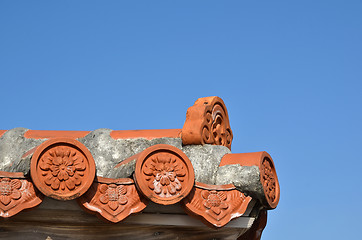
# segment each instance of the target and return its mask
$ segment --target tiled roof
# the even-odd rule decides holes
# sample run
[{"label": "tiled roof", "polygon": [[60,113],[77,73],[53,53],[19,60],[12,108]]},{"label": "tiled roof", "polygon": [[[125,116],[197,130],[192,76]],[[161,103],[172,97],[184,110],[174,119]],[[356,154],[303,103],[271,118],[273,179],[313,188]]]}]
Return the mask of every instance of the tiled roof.
[{"label": "tiled roof", "polygon": [[58,200],[65,201],[76,199],[82,208],[112,222],[121,222],[130,215],[143,211],[150,202],[163,206],[181,204],[186,213],[199,219],[208,225],[215,227],[223,227],[233,219],[249,214],[252,208],[257,215],[266,210],[275,208],[279,200],[279,185],[273,161],[270,155],[264,152],[234,154],[230,152],[233,136],[225,103],[218,97],[199,98],[193,106],[188,109],[183,129],[148,130],[121,130],[100,129],[93,131],[43,131],[20,128],[9,130],[0,130],[0,217],[9,218],[23,210],[35,207],[43,201],[44,196]]}]

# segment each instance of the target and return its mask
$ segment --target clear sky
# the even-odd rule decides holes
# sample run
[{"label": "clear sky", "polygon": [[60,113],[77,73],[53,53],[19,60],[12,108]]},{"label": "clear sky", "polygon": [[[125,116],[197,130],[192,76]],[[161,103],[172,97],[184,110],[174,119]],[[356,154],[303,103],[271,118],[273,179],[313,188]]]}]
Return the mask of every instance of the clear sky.
[{"label": "clear sky", "polygon": [[327,0],[277,1],[86,1],[0,1],[0,8],[0,129],[22,128],[52,130],[93,130],[98,128],[129,129],[182,128],[187,108],[199,97],[220,95],[228,108],[234,139],[231,151],[238,153],[266,150],[274,158],[281,187],[281,199],[277,209],[269,212],[268,224],[262,239],[292,240],[319,239],[357,239],[360,235],[362,210],[361,203],[362,193],[361,180],[362,158],[359,154],[362,147],[362,2],[357,0],[341,1]]}]

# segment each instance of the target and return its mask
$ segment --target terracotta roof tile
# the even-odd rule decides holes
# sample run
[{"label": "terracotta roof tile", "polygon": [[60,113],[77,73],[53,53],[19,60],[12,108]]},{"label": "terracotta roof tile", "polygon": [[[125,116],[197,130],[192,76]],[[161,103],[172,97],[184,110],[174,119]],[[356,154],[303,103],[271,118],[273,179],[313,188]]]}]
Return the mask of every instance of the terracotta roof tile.
[{"label": "terracotta roof tile", "polygon": [[[224,102],[218,97],[200,98],[188,109],[183,129],[146,130],[122,130],[100,129],[93,131],[63,131],[31,130],[20,128],[9,130],[0,130],[0,195],[0,216],[10,217],[27,208],[31,208],[39,204],[43,198],[43,194],[50,198],[64,201],[74,199],[87,211],[111,222],[120,222],[132,214],[142,211],[150,202],[163,205],[182,205],[187,213],[214,227],[223,227],[233,219],[244,215],[248,215],[256,202],[255,208],[273,209],[277,206],[280,194],[279,185],[273,160],[267,152],[233,154],[230,150],[233,136]],[[23,198],[23,191],[30,191],[29,199]]]}]

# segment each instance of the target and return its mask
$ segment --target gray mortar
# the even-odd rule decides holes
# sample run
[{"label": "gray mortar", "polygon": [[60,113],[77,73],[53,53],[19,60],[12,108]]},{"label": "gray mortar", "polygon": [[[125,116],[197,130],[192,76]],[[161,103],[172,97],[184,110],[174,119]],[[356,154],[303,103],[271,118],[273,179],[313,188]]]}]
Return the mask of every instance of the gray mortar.
[{"label": "gray mortar", "polygon": [[102,177],[121,178],[130,177],[134,170],[135,165],[135,161],[131,161],[130,163],[126,164],[119,168],[115,169],[114,168],[117,164],[132,156],[141,152],[152,145],[161,144],[168,144],[180,148],[182,144],[181,138],[161,138],[149,140],[143,138],[131,139],[113,139],[110,135],[111,129],[98,129],[91,132],[83,138],[77,139],[86,146],[91,153],[95,161],[97,169],[97,175]]},{"label": "gray mortar", "polygon": [[5,132],[0,139],[0,171],[15,172],[23,172],[25,175],[29,173],[30,165],[30,157],[23,159],[22,160],[22,156],[27,152],[48,139],[29,139],[24,137],[24,135],[28,129],[24,128],[15,128]]},{"label": "gray mortar", "polygon": [[159,138],[150,140],[142,138],[130,139],[113,139],[110,135],[111,129],[97,129],[83,138],[77,139],[89,149],[95,161],[97,168],[97,175],[99,176],[113,178],[121,178],[130,177],[134,171],[135,167],[135,161],[132,161],[118,168],[114,169],[117,164],[132,156],[141,152],[151,146],[158,144],[166,144],[174,146],[183,151],[189,158],[193,165],[195,173],[195,180],[203,183],[214,184],[217,170],[222,157],[231,151],[227,148],[222,146],[206,145],[196,145],[182,146],[182,142],[181,138]]},{"label": "gray mortar", "polygon": [[106,176],[109,178],[123,178],[132,177],[133,172],[135,171],[136,159],[134,159],[128,163],[120,166],[121,167],[115,168],[111,168],[109,172],[108,172]]},{"label": "gray mortar", "polygon": [[233,165],[228,165],[220,167],[217,173],[216,178],[216,185],[230,184],[231,183],[236,186],[237,189],[247,194],[262,200],[266,199],[265,198],[263,188],[260,181],[260,172],[258,166],[241,166],[238,164]]},{"label": "gray mortar", "polygon": [[215,184],[216,178],[216,174],[222,157],[226,154],[232,153],[228,148],[223,146],[209,145],[190,145],[184,146],[181,150],[187,155],[191,162],[193,166],[195,173],[195,179],[196,181],[208,184]]}]

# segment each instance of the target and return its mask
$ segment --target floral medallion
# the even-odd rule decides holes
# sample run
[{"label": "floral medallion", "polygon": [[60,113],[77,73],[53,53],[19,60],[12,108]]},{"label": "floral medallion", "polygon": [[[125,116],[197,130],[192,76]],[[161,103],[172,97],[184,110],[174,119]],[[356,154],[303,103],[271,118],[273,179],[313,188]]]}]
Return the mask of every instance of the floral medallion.
[{"label": "floral medallion", "polygon": [[156,203],[167,205],[176,203],[186,196],[190,191],[194,182],[194,174],[192,164],[185,154],[179,149],[170,145],[160,144],[159,145],[155,145],[143,151],[137,159],[135,174],[137,186],[141,190],[143,194]]},{"label": "floral medallion", "polygon": [[32,158],[31,165],[31,176],[36,186],[47,196],[60,200],[70,200],[78,197],[84,193],[89,188],[93,181],[95,174],[95,164],[92,155],[84,145],[77,141],[72,139],[53,139],[45,142],[37,148]]},{"label": "floral medallion", "polygon": [[95,213],[111,222],[118,222],[129,216],[130,214],[142,211],[147,205],[147,201],[139,195],[132,179],[114,179],[99,177],[97,179],[86,193],[78,199],[78,203],[87,210],[93,213]]},{"label": "floral medallion", "polygon": [[[25,209],[32,208],[36,206],[42,202],[43,195],[36,190],[33,185],[29,180],[24,177],[22,173],[4,172],[0,172],[0,217],[10,217],[16,214]],[[14,178],[14,174],[17,177],[21,178]]]},{"label": "floral medallion", "polygon": [[266,157],[265,157],[262,162],[260,168],[261,175],[260,178],[264,191],[266,199],[270,208],[274,208],[277,206],[279,199],[279,194],[280,196],[279,189],[279,184],[277,178],[276,172],[272,160]]},{"label": "floral medallion", "polygon": [[242,193],[235,189],[234,185],[220,185],[222,186],[209,185],[201,183],[196,183],[190,194],[182,201],[188,214],[192,215],[196,215],[204,220],[210,225],[210,224],[215,227],[221,227],[225,225],[233,219],[239,217],[244,214],[252,198],[246,196]]},{"label": "floral medallion", "polygon": [[185,164],[181,161],[175,156],[170,154],[164,153],[159,153],[151,156],[144,166],[143,172],[146,176],[146,180],[149,182],[148,187],[156,194],[161,197],[171,197],[177,194],[182,190],[182,186],[181,182],[185,180],[186,173],[186,169]]}]

